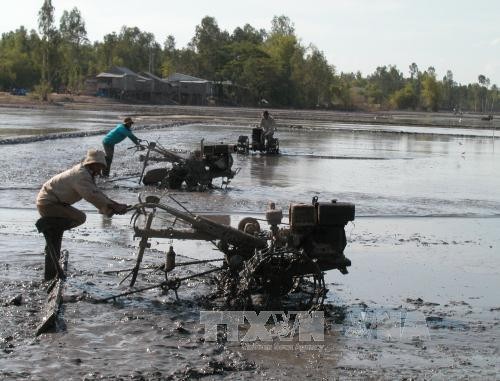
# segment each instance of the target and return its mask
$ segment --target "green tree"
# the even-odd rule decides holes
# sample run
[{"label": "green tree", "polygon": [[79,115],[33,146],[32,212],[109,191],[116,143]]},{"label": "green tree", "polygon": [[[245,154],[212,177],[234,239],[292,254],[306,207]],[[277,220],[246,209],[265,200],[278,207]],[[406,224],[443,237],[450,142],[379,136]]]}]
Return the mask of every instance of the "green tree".
[{"label": "green tree", "polygon": [[421,93],[421,101],[422,105],[425,109],[434,111],[438,111],[440,100],[441,94],[439,85],[436,79],[435,71],[431,66],[427,71],[423,73],[421,83],[422,88]]},{"label": "green tree", "polygon": [[249,24],[245,24],[243,28],[237,27],[233,32],[231,36],[231,40],[234,44],[234,42],[247,42],[256,45],[262,44],[267,35],[266,31],[262,29],[258,31]]},{"label": "green tree", "polygon": [[273,16],[269,31],[256,29],[249,24],[235,28],[231,34],[220,29],[213,17],[203,17],[187,47],[177,49],[173,35],[168,36],[162,47],[155,40],[154,35],[134,27],[124,26],[120,31],[107,34],[102,41],[89,43],[83,17],[77,8],[63,12],[58,30],[54,26],[54,9],[51,0],[44,0],[38,14],[39,34],[35,31],[28,32],[22,27],[13,32],[3,33],[0,39],[0,88],[23,87],[33,88],[35,84],[42,97],[46,97],[51,88],[76,90],[80,89],[86,75],[93,75],[115,65],[128,67],[136,72],[147,71],[165,76],[177,71],[214,80],[225,97],[238,104],[257,105],[263,98],[275,106],[312,108],[331,105],[345,110],[364,109],[368,110],[389,107],[400,109],[458,109],[491,112],[499,109],[498,87],[481,73],[476,83],[466,85],[456,84],[452,71],[448,70],[441,81],[436,80],[436,71],[432,66],[422,73],[415,62],[409,66],[409,77],[405,78],[395,66],[378,66],[374,73],[364,77],[360,72],[335,74],[335,68],[326,59],[322,51],[313,45],[303,46],[296,34],[294,25],[286,15]]},{"label": "green tree", "polygon": [[491,87],[490,91],[491,97],[491,106],[490,111],[492,114],[495,109],[496,103],[498,102],[499,98],[499,90],[498,88],[494,83]]},{"label": "green tree", "polygon": [[112,66],[125,66],[135,71],[149,71],[155,74],[160,74],[162,63],[162,53],[161,46],[156,42],[153,33],[144,32],[136,27],[129,27],[123,26],[119,35],[112,33],[105,36],[104,41],[96,46],[100,70],[105,70]]},{"label": "green tree", "polygon": [[354,91],[353,84],[355,80],[355,75],[351,73],[341,73],[340,76],[334,78],[334,80],[331,86],[331,90],[333,98],[333,102],[335,106],[343,110],[351,111],[355,108],[354,101]]},{"label": "green tree", "polygon": [[[94,44],[94,49],[96,57],[96,67],[97,71],[102,71],[116,64],[116,53],[118,45],[118,35],[114,32],[104,36],[102,43],[98,42]],[[122,62],[119,63],[122,64]]]},{"label": "green tree", "polygon": [[[57,31],[54,25],[54,9],[51,0],[45,0],[38,14],[38,23],[39,29],[42,39],[43,52],[42,61],[42,81],[47,82],[50,84],[52,79],[51,64],[51,58],[55,49],[55,42],[57,35]],[[41,95],[45,101],[47,98],[47,94]]]},{"label": "green tree", "polygon": [[409,81],[403,88],[396,91],[391,95],[390,99],[390,103],[393,108],[398,109],[407,109],[414,108],[414,106],[417,102],[415,98],[417,96],[415,92],[413,84]]},{"label": "green tree", "polygon": [[417,109],[420,105],[420,99],[421,83],[421,79],[422,73],[420,72],[417,64],[413,62],[409,67],[410,73],[410,83],[411,81],[413,87],[413,91],[415,94],[415,104],[413,105],[413,109]]},{"label": "green tree", "polygon": [[78,47],[85,43],[88,43],[87,33],[84,20],[79,10],[75,7],[69,12],[65,10],[61,18],[60,23],[60,31],[63,41],[67,42],[71,44],[76,47]]},{"label": "green tree", "polygon": [[79,92],[83,87],[83,83],[85,75],[88,71],[88,67],[87,62],[83,59],[84,45],[88,44],[87,34],[83,18],[79,10],[75,7],[69,12],[65,10],[60,21],[61,46],[62,64],[62,71],[61,69],[62,80],[69,90]]},{"label": "green tree", "polygon": [[195,76],[200,76],[199,62],[199,58],[194,50],[190,48],[183,48],[177,52],[176,67],[176,71]]},{"label": "green tree", "polygon": [[220,30],[214,17],[205,16],[201,21],[200,25],[196,25],[195,35],[191,41],[190,45],[197,54],[198,62],[198,73],[201,77],[214,80],[222,80],[220,73],[223,68],[230,58],[226,48],[230,41],[229,33]]},{"label": "green tree", "polygon": [[272,24],[271,29],[271,34],[275,35],[288,36],[295,36],[295,29],[294,25],[288,17],[284,15],[274,16],[271,23]]},{"label": "green tree", "polygon": [[0,89],[8,90],[13,87],[17,87],[32,88],[34,84],[40,81],[40,75],[41,69],[38,58],[41,51],[41,45],[40,40],[36,32],[32,30],[29,34],[24,27],[21,27],[14,32],[3,33],[0,42]]},{"label": "green tree", "polygon": [[327,107],[331,103],[332,95],[331,87],[333,83],[334,71],[334,67],[328,64],[323,52],[319,51],[315,46],[311,45],[309,48],[304,61],[302,55],[296,55],[292,67],[292,78],[296,87],[300,89],[297,94],[296,99],[297,106],[310,108],[313,107]]},{"label": "green tree", "polygon": [[478,83],[479,83],[481,87],[478,92],[479,102],[481,106],[481,111],[484,112],[487,110],[487,100],[488,88],[490,84],[490,82],[489,78],[485,77],[484,75],[480,74],[478,77]]},{"label": "green tree", "polygon": [[300,97],[297,84],[292,76],[297,77],[297,75],[292,72],[300,70],[305,50],[298,42],[297,38],[294,33],[294,27],[290,20],[285,16],[275,16],[272,21],[272,25],[271,32],[263,45],[263,49],[271,59],[276,70],[270,97],[275,104],[289,107],[294,105]]},{"label": "green tree", "polygon": [[389,67],[385,66],[377,67],[375,72],[368,76],[368,81],[367,92],[372,102],[383,105],[394,92],[402,88],[404,84],[403,74],[394,66],[389,65]]},{"label": "green tree", "polygon": [[272,95],[271,93],[275,83],[277,68],[269,55],[264,50],[262,45],[263,39],[265,34],[261,31],[257,31],[247,24],[242,28],[236,28],[230,38],[231,42],[227,47],[228,59],[220,75],[233,83],[233,93],[229,95],[236,103],[247,105],[256,105],[262,99],[270,100]]},{"label": "green tree", "polygon": [[176,59],[178,55],[177,53],[176,46],[175,37],[172,35],[168,35],[164,43],[162,63],[161,66],[161,74],[163,77],[167,77],[176,71]]},{"label": "green tree", "polygon": [[456,108],[458,101],[456,98],[456,94],[455,90],[456,84],[453,78],[453,74],[451,70],[447,70],[446,74],[443,78],[442,83],[442,101],[443,101],[442,105],[444,109],[451,110]]}]

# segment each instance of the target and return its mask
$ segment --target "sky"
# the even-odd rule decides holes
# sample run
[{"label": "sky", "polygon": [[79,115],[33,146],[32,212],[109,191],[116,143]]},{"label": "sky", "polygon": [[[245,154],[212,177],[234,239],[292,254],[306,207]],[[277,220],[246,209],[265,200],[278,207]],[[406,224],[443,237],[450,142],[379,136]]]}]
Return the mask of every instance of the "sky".
[{"label": "sky", "polygon": [[[485,75],[492,84],[500,85],[500,0],[299,0],[253,0],[249,1],[225,0],[184,0],[180,1],[154,0],[52,0],[58,25],[62,12],[77,7],[85,20],[88,36],[91,41],[102,40],[103,36],[112,32],[119,32],[122,26],[137,27],[143,31],[154,33],[157,42],[162,45],[168,35],[174,35],[178,48],[185,47],[194,35],[195,28],[205,16],[215,17],[220,29],[230,32],[248,23],[257,29],[270,30],[272,17],[276,15],[285,15],[293,22],[296,34],[304,46],[312,44],[322,51],[330,64],[334,65],[337,72],[360,72],[365,76],[374,72],[377,66],[396,65],[405,77],[409,76],[409,65],[414,61],[422,71],[433,65],[439,78],[443,77],[447,70],[452,70],[455,81],[464,84],[476,82],[479,74]],[[37,29],[38,12],[44,0],[0,0],[0,33],[12,31],[23,25],[28,29]]]}]

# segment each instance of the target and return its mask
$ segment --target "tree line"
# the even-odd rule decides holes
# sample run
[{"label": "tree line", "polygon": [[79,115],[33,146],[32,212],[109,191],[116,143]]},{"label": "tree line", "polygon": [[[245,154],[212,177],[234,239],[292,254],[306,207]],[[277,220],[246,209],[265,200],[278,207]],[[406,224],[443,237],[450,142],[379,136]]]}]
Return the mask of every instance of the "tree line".
[{"label": "tree line", "polygon": [[232,84],[218,87],[226,104],[253,106],[265,103],[275,107],[312,108],[328,108],[344,110],[373,110],[384,109],[436,111],[440,110],[471,111],[489,113],[500,110],[499,88],[483,75],[478,75],[477,83],[462,85],[453,80],[453,72],[449,69],[443,78],[439,79],[433,67],[422,70],[414,63],[410,63],[407,77],[394,65],[381,66],[365,77],[360,73],[338,73],[333,65],[328,62],[323,52],[311,44],[306,46],[301,43],[289,18],[283,15],[273,17],[270,30],[257,29],[247,24],[230,32],[220,29],[215,18],[207,16],[196,26],[194,35],[186,47],[178,49],[174,36],[170,34],[162,45],[156,41],[153,34],[134,27],[123,26],[119,33],[113,32],[105,35],[102,41],[89,42],[85,22],[78,8],[64,12],[57,25],[51,0],[44,0],[38,14],[38,31],[28,31],[22,26],[16,30],[2,34],[0,41],[0,89],[27,88],[45,97],[51,91],[81,92],[87,79],[113,66],[125,66],[137,72],[146,71],[162,77],[178,72],[211,80],[218,84]]}]

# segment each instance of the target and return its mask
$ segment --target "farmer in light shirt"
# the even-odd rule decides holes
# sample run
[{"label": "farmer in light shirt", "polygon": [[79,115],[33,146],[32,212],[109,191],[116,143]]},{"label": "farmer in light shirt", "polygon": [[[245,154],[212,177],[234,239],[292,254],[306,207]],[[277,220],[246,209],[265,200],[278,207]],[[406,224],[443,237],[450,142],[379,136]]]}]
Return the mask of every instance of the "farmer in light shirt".
[{"label": "farmer in light shirt", "polygon": [[87,153],[85,160],[69,169],[53,177],[44,183],[37,196],[36,205],[41,217],[36,223],[38,230],[44,234],[46,240],[45,257],[45,280],[49,280],[58,275],[62,275],[58,264],[62,240],[64,231],[74,228],[84,223],[86,219],[85,213],[71,205],[83,199],[94,205],[103,215],[124,214],[127,210],[127,205],[119,203],[107,197],[95,184],[95,179],[106,167],[105,153],[91,148]]},{"label": "farmer in light shirt", "polygon": [[268,111],[267,110],[263,112],[262,117],[260,124],[260,128],[263,130],[262,137],[262,145],[267,146],[273,137],[276,130],[276,124],[274,118],[270,115]]}]

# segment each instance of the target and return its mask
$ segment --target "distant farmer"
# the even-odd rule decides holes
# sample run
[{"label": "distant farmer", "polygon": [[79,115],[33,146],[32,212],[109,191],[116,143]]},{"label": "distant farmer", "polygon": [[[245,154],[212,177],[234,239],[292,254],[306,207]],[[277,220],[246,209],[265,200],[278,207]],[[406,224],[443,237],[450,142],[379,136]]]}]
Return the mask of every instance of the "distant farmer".
[{"label": "distant farmer", "polygon": [[262,144],[264,145],[269,144],[270,141],[273,137],[274,133],[276,130],[275,122],[273,118],[272,118],[267,110],[265,110],[262,115],[263,115],[260,124],[260,128],[264,129],[263,130],[262,137]]},{"label": "distant farmer", "polygon": [[133,143],[137,145],[141,140],[134,135],[131,130],[132,125],[134,122],[130,117],[126,117],[123,122],[117,125],[114,129],[107,133],[103,140],[103,146],[106,157],[107,166],[103,172],[103,177],[109,177],[110,170],[114,154],[114,146],[122,141],[127,137],[134,142]]},{"label": "distant farmer", "polygon": [[83,162],[53,177],[43,185],[37,196],[36,205],[41,217],[36,224],[38,231],[43,233],[46,240],[45,255],[45,280],[50,280],[57,275],[62,276],[59,261],[61,244],[64,231],[78,226],[84,223],[86,219],[86,214],[70,205],[84,199],[91,203],[103,214],[110,216],[114,214],[122,214],[126,212],[127,205],[118,203],[107,197],[95,184],[95,177],[101,173],[107,166],[104,152],[90,149]]}]

